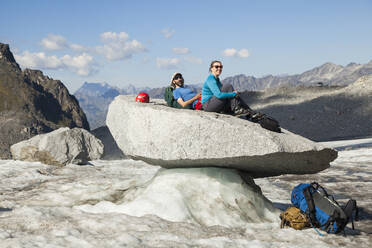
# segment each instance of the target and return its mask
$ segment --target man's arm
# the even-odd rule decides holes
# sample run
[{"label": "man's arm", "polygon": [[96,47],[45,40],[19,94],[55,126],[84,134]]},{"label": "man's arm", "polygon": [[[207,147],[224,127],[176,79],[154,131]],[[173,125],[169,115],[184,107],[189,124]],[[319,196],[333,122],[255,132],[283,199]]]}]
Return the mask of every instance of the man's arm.
[{"label": "man's arm", "polygon": [[201,93],[196,94],[193,98],[192,98],[186,101],[183,101],[183,100],[180,96],[177,100],[177,101],[182,107],[186,107],[187,105],[191,104],[201,96]]}]

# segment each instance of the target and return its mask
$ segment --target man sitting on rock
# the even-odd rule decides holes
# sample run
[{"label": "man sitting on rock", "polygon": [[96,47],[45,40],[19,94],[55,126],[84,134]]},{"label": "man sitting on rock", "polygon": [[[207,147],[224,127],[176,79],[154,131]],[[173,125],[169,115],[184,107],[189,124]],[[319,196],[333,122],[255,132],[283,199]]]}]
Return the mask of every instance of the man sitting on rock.
[{"label": "man sitting on rock", "polygon": [[192,90],[188,88],[184,88],[184,81],[183,77],[181,73],[178,72],[173,74],[170,87],[173,88],[173,97],[177,102],[180,105],[184,108],[189,105],[191,105],[193,110],[194,109],[200,109],[201,104],[200,103],[201,93],[196,93],[192,91]]}]

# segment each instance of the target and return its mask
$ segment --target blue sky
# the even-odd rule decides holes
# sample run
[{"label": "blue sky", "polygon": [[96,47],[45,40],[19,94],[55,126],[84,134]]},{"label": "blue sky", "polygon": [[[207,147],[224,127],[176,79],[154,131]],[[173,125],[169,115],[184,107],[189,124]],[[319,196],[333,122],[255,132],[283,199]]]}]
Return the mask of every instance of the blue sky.
[{"label": "blue sky", "polygon": [[327,62],[345,65],[351,62],[366,63],[372,60],[372,0],[338,1],[334,0],[252,1],[221,1],[217,0],[181,1],[136,1],[32,0],[2,0],[0,20],[2,24],[0,31],[0,42],[9,44],[21,67],[39,69],[52,78],[59,79],[67,86],[72,93],[85,82],[105,82],[120,87],[128,85],[158,87],[168,85],[171,74],[175,71],[183,72],[186,83],[202,83],[208,75],[208,67],[211,60],[218,59],[224,63],[222,78],[239,74],[257,76],[301,73]]}]

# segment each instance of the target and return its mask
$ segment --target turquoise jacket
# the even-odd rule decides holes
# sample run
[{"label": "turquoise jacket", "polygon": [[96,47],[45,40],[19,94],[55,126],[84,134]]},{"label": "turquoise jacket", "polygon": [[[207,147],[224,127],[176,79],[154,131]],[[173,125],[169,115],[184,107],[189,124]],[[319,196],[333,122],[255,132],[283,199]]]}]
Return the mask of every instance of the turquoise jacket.
[{"label": "turquoise jacket", "polygon": [[220,90],[221,86],[222,86],[220,81],[219,78],[216,79],[213,74],[210,74],[204,83],[202,89],[202,97],[201,102],[202,104],[206,102],[213,96],[214,96],[221,99],[224,98],[233,98],[237,95],[236,94],[235,92],[221,92]]}]

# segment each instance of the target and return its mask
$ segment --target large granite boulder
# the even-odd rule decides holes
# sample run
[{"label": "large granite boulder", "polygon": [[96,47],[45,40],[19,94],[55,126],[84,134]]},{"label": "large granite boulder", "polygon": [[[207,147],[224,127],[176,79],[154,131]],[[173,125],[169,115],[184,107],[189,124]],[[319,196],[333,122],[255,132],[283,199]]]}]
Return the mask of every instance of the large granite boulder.
[{"label": "large granite boulder", "polygon": [[329,163],[337,157],[337,152],[332,149],[323,147],[314,142],[285,130],[281,133],[276,133],[264,129],[258,124],[241,119],[232,116],[201,111],[175,109],[165,106],[164,100],[155,100],[148,104],[135,102],[135,96],[127,96],[119,95],[110,105],[106,121],[108,127],[119,147],[125,155],[134,159],[138,159],[167,168],[184,167],[208,167],[212,166],[234,168],[246,171],[256,177],[263,177],[284,174],[299,174],[316,173],[329,167]]},{"label": "large granite boulder", "polygon": [[8,45],[0,43],[0,159],[11,158],[10,146],[23,140],[28,139],[38,134],[50,132],[61,127],[79,127],[89,130],[89,125],[85,115],[75,97],[71,95],[61,81],[52,79],[46,76],[41,71],[25,69],[23,72],[16,62],[10,50]]},{"label": "large granite boulder", "polygon": [[37,135],[30,139],[18,143],[11,146],[11,151],[13,158],[17,160],[34,161],[39,161],[46,164],[62,166],[69,163],[84,164],[91,160],[100,159],[104,151],[104,147],[101,141],[84,129],[76,128],[71,129],[67,127],[65,127],[46,134]]}]

